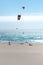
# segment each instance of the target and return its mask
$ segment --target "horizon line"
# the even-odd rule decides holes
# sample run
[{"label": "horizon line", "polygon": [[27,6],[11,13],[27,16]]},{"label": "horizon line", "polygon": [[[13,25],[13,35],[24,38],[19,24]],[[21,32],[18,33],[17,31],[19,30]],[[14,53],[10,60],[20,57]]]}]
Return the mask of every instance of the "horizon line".
[{"label": "horizon line", "polygon": [[[26,16],[28,15],[24,16],[22,14],[20,22],[21,21],[43,21],[43,15],[30,15]],[[18,21],[17,18],[17,16],[0,16],[0,22],[3,22],[1,21],[6,22],[4,21],[8,22],[9,20],[9,22],[13,21],[11,22]]]}]

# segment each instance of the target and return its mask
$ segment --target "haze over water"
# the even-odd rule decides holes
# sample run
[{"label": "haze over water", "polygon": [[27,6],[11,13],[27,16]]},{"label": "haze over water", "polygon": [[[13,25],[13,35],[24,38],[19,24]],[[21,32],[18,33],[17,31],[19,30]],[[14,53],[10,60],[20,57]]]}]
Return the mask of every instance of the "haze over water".
[{"label": "haze over water", "polygon": [[[0,42],[9,42],[7,41],[14,42],[43,42],[43,28],[41,27],[37,27],[35,24],[35,22],[33,26],[31,22],[31,24],[27,22],[23,23],[25,22],[0,22],[1,23],[0,26],[1,26],[0,31]],[[24,24],[25,24],[25,25],[24,26]],[[31,27],[31,25],[32,25],[32,26]],[[39,25],[38,24],[38,26],[39,26]],[[35,26],[35,27],[34,28],[34,26]]]}]

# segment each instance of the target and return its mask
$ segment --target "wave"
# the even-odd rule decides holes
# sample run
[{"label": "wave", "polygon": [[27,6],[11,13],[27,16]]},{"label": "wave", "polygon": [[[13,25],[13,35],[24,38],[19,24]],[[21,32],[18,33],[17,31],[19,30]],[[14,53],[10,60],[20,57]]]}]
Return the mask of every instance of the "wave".
[{"label": "wave", "polygon": [[38,42],[43,43],[43,40],[33,40],[30,42]]},{"label": "wave", "polygon": [[24,32],[23,34],[20,32],[12,32],[14,33],[10,32],[0,32],[0,42],[3,42],[1,41],[6,42],[4,41],[9,42],[7,41],[16,42],[43,42],[43,33],[39,33],[37,32],[38,33],[33,32],[35,33],[31,32],[32,33],[26,32],[28,33]]}]

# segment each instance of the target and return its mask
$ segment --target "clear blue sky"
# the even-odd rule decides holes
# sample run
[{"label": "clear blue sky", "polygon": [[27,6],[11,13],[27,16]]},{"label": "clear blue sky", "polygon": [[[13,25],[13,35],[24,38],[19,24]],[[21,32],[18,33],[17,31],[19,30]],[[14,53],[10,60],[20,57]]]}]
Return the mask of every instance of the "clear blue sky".
[{"label": "clear blue sky", "polygon": [[[43,12],[43,0],[0,0],[0,16],[13,16],[18,14],[19,13],[26,15],[36,15],[36,14],[40,15],[41,14],[42,16]],[[25,10],[23,12],[22,6],[24,5],[25,6]]]},{"label": "clear blue sky", "polygon": [[[43,0],[0,0],[0,16],[14,16],[19,14],[20,13],[23,15],[43,15]],[[17,27],[26,28],[37,28],[41,29],[39,28],[43,29],[43,21],[41,24],[41,20],[39,24],[39,22],[37,23],[38,22],[33,22],[29,23],[28,21],[28,23],[24,23],[24,22],[19,24],[18,22],[11,23],[7,22],[0,22],[0,28],[1,30],[8,29],[13,29]],[[25,10],[22,9],[22,6],[25,6]]]}]

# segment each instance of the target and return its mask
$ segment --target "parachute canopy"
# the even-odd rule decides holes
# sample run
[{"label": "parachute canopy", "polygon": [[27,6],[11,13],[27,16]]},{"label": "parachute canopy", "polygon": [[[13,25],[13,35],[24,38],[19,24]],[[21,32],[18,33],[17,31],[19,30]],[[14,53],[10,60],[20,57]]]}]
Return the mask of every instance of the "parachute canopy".
[{"label": "parachute canopy", "polygon": [[22,6],[22,9],[25,9],[25,6]]},{"label": "parachute canopy", "polygon": [[19,20],[21,19],[21,15],[19,13],[17,16],[18,21]]}]

